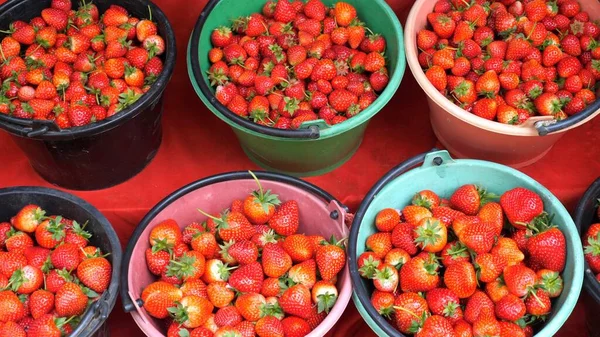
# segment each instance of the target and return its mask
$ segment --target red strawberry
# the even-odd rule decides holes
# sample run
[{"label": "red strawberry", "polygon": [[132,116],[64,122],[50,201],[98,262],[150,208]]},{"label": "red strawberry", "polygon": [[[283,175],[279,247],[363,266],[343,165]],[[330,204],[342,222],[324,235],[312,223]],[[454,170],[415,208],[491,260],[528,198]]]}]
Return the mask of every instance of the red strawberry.
[{"label": "red strawberry", "polygon": [[249,292],[259,293],[262,289],[263,275],[263,270],[260,263],[256,262],[249,263],[251,264],[244,265],[239,268],[232,273],[228,281],[231,286],[237,290],[244,293]]},{"label": "red strawberry", "polygon": [[290,235],[295,234],[298,229],[299,223],[299,210],[297,202],[293,200],[290,200],[280,205],[280,206],[270,220],[268,224],[277,234],[289,236]]},{"label": "red strawberry", "polygon": [[293,286],[289,288],[284,292],[279,300],[279,303],[284,312],[290,315],[298,316],[298,317],[306,319],[310,316],[311,312],[311,293],[309,289],[305,286],[301,284]]},{"label": "red strawberry", "polygon": [[463,185],[456,190],[452,195],[450,199],[450,202],[453,207],[454,208],[468,215],[474,215],[478,213],[479,208],[489,200],[494,195],[486,193],[486,191],[474,185]]},{"label": "red strawberry", "polygon": [[444,14],[438,13],[431,13],[427,15],[428,22],[432,25],[434,31],[440,38],[445,39],[450,38],[454,32],[456,27],[456,23],[448,16]]},{"label": "red strawberry", "polygon": [[352,49],[357,49],[365,38],[365,28],[360,24],[355,24],[357,25],[352,25],[347,28],[348,38],[348,43]]},{"label": "red strawberry", "polygon": [[277,1],[275,6],[273,15],[275,20],[283,23],[287,23],[292,21],[296,17],[296,12],[294,8],[291,3],[287,0]]},{"label": "red strawberry", "polygon": [[[543,212],[543,202],[537,194],[524,188],[515,188],[504,193],[500,199],[500,203],[510,223],[517,228],[522,228]],[[528,208],[523,208],[522,205],[528,205]]]},{"label": "red strawberry", "polygon": [[349,26],[353,20],[357,17],[357,12],[355,8],[351,4],[339,1],[341,2],[336,3],[335,8],[335,19],[338,25],[345,27]]},{"label": "red strawberry", "polygon": [[315,258],[321,276],[324,280],[328,281],[332,279],[344,268],[346,261],[346,255],[344,250],[339,242],[336,242],[334,237],[332,237],[330,242],[323,242],[322,245],[317,248]]},{"label": "red strawberry", "polygon": [[291,258],[282,247],[276,244],[268,243],[263,247],[262,258],[262,264],[263,270],[266,275],[270,277],[280,277],[291,268],[292,264]]},{"label": "red strawberry", "polygon": [[433,264],[420,257],[415,257],[407,262],[400,270],[400,285],[403,292],[413,292],[428,291],[435,288],[438,284],[440,279],[437,270],[437,263]]},{"label": "red strawberry", "polygon": [[63,30],[67,27],[68,21],[68,15],[65,11],[58,9],[51,8],[47,8],[41,11],[41,15],[45,22],[50,26],[51,26],[57,30]]},{"label": "red strawberry", "polygon": [[[530,237],[527,243],[527,250],[530,256],[530,262],[532,266],[538,266],[541,268],[559,272],[563,271],[566,259],[566,240],[562,231],[555,227],[548,229],[542,229],[542,231]],[[551,220],[547,217],[544,217],[548,223]],[[552,224],[547,224],[547,223],[540,226],[545,227]],[[538,219],[537,222],[542,221],[542,219]]]}]

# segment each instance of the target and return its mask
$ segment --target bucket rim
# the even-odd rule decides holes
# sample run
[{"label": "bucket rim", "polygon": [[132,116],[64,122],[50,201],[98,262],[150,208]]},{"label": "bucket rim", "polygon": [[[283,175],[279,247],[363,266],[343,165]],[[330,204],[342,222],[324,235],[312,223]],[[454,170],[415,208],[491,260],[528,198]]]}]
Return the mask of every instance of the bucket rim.
[{"label": "bucket rim", "polygon": [[[369,302],[364,304],[364,298],[368,298],[368,291],[363,283],[357,267],[357,256],[358,233],[366,213],[377,194],[390,183],[418,169],[442,165],[446,160],[451,161],[453,165],[463,165],[482,166],[488,169],[493,169],[508,172],[513,175],[516,180],[527,181],[536,187],[537,192],[548,196],[551,200],[553,207],[564,216],[567,230],[577,232],[577,228],[573,220],[564,206],[548,189],[529,176],[513,168],[500,164],[488,161],[472,159],[453,159],[446,150],[435,150],[412,157],[389,171],[379,180],[373,186],[361,203],[355,215],[350,231],[348,246],[348,262],[350,269],[350,275],[354,290],[353,298],[355,302],[358,298],[357,308],[362,307],[366,313],[367,317],[359,310],[361,315],[369,325],[373,323],[380,329],[389,336],[403,337],[404,335],[397,330],[380,315]],[[547,321],[540,332],[548,336],[554,335],[568,318],[577,303],[583,284],[583,252],[580,240],[573,240],[574,246],[568,252],[574,255],[575,262],[573,269],[572,289],[564,289],[568,292],[563,306],[556,311],[552,320]],[[539,332],[535,336],[541,336]]]},{"label": "bucket rim", "polygon": [[76,336],[90,336],[99,329],[101,325],[105,323],[114,307],[119,293],[119,287],[122,257],[122,248],[117,234],[108,219],[95,207],[83,199],[75,195],[52,188],[33,186],[15,186],[13,187],[0,188],[0,197],[13,194],[20,194],[24,193],[44,196],[48,196],[68,201],[76,205],[92,215],[95,220],[99,222],[107,233],[112,251],[110,253],[112,257],[111,267],[112,265],[111,281],[108,289],[92,304],[88,306],[79,323],[70,334]]},{"label": "bucket rim", "polygon": [[531,122],[520,125],[510,125],[484,119],[466,111],[451,102],[432,85],[427,78],[418,61],[416,43],[416,36],[417,32],[416,21],[418,13],[424,6],[430,6],[432,11],[434,2],[426,0],[417,0],[412,7],[407,19],[405,26],[405,45],[407,62],[411,72],[418,83],[427,96],[429,101],[440,106],[445,111],[457,118],[473,126],[490,132],[512,136],[531,137],[562,133],[582,125],[593,119],[600,114],[600,99],[597,99],[582,111],[561,121],[549,120],[547,117],[537,116]]},{"label": "bucket rim", "polygon": [[[400,85],[406,69],[406,61],[403,28],[396,15],[384,0],[371,0],[374,4],[377,3],[392,23],[398,45],[398,56],[396,68],[390,79],[387,87],[369,107],[355,116],[339,124],[321,128],[313,123],[307,129],[293,130],[282,130],[257,124],[238,116],[231,112],[217,100],[209,89],[201,71],[199,53],[200,36],[211,11],[221,0],[210,0],[201,13],[196,23],[188,42],[187,55],[188,75],[196,93],[207,106],[211,112],[231,126],[242,131],[259,137],[292,141],[296,140],[312,140],[329,138],[346,132],[368,121],[383,108],[392,98]],[[209,97],[205,92],[210,93]]]},{"label": "bucket rim", "polygon": [[[582,197],[577,205],[574,218],[577,227],[580,232],[581,238],[583,243],[587,231],[591,225],[595,223],[594,221],[588,223],[586,219],[586,215],[589,211],[589,204],[593,205],[597,203],[596,200],[600,198],[600,176],[591,184]],[[596,278],[586,259],[585,261],[585,265],[584,286],[589,295],[595,300],[595,302],[600,304],[600,283]]]},{"label": "bucket rim", "polygon": [[[15,135],[26,138],[45,140],[68,140],[91,136],[108,131],[130,120],[157,102],[161,97],[173,74],[177,56],[176,37],[170,22],[164,12],[150,0],[138,0],[139,5],[152,9],[153,22],[157,22],[159,27],[164,24],[165,32],[161,36],[165,41],[165,50],[163,64],[163,70],[148,92],[144,93],[134,104],[116,114],[101,121],[82,126],[65,129],[60,129],[55,122],[21,118],[0,114],[0,127]],[[0,6],[0,16],[14,7],[23,4],[24,0],[9,0]]]}]

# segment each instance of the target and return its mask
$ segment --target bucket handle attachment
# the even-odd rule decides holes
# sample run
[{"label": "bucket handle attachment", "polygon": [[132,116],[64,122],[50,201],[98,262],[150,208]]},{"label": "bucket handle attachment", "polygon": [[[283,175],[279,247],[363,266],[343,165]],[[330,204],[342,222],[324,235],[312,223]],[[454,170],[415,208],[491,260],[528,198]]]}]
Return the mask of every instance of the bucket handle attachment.
[{"label": "bucket handle attachment", "polygon": [[50,131],[61,131],[57,124],[53,121],[46,120],[26,119],[12,117],[0,114],[0,121],[4,122],[6,127],[30,138],[38,137]]},{"label": "bucket handle attachment", "polygon": [[533,124],[540,136],[544,136],[559,131],[576,127],[586,122],[591,119],[600,114],[600,99],[597,99],[582,111],[564,120],[560,121],[553,120],[549,121],[538,121]]},{"label": "bucket handle attachment", "polygon": [[[214,184],[227,181],[253,179],[248,171],[233,172],[215,175],[191,183],[174,192],[162,200],[151,210],[146,214],[134,231],[130,238],[123,256],[122,269],[120,277],[120,291],[123,308],[125,312],[130,312],[139,310],[143,305],[143,301],[136,296],[130,291],[128,281],[128,267],[136,243],[146,228],[160,212],[173,202],[191,192],[203,187]],[[337,220],[341,228],[345,229],[345,220],[349,218],[349,208],[336,199],[334,196],[317,186],[298,178],[276,173],[263,171],[252,171],[258,179],[278,182],[294,186],[304,190],[320,198],[326,203],[332,219]],[[347,234],[347,230],[342,232]]]},{"label": "bucket handle attachment", "polygon": [[210,104],[229,120],[241,127],[259,133],[271,136],[283,138],[310,139],[318,139],[320,136],[320,128],[316,125],[308,125],[305,129],[293,130],[286,130],[269,127],[257,124],[237,115],[229,110],[229,109],[218,101],[203,78],[200,67],[199,52],[199,46],[200,36],[208,17],[212,11],[221,0],[210,0],[206,5],[200,15],[192,33],[190,41],[190,59],[192,74],[199,89],[202,93],[210,102]]}]

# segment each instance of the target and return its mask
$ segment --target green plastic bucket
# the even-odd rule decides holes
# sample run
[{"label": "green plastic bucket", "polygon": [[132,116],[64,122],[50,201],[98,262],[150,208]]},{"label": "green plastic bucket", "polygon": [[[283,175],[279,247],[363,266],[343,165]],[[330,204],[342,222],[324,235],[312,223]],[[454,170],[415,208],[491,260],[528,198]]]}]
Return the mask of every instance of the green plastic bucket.
[{"label": "green plastic bucket", "polygon": [[[233,114],[214,98],[214,89],[209,86],[207,71],[210,65],[207,54],[211,47],[210,36],[213,29],[221,25],[229,25],[232,19],[261,11],[266,0],[211,0],[205,7],[196,24],[188,45],[188,74],[196,92],[205,105],[218,117],[231,126],[247,156],[258,165],[268,170],[299,176],[319,175],[333,170],[349,160],[359,147],[370,119],[387,104],[398,88],[405,71],[405,59],[402,28],[398,19],[390,7],[382,0],[345,0],[357,8],[359,17],[372,30],[383,35],[388,43],[385,54],[389,64],[390,81],[387,87],[372,105],[354,117],[338,125],[328,126],[321,120],[304,123],[300,130],[281,130],[259,125]],[[338,0],[322,0],[327,6],[332,5]]]},{"label": "green plastic bucket", "polygon": [[558,331],[570,315],[576,304],[582,287],[584,270],[584,259],[578,231],[569,213],[561,203],[550,191],[528,176],[512,168],[491,162],[476,160],[453,160],[447,152],[435,150],[412,158],[388,172],[381,180],[377,182],[365,198],[356,213],[349,238],[348,255],[351,277],[354,289],[353,299],[359,312],[374,332],[380,336],[404,336],[389,324],[371,305],[370,298],[373,288],[368,282],[360,277],[356,263],[358,256],[364,252],[366,239],[375,232],[374,220],[379,210],[389,207],[398,208],[410,203],[415,193],[424,189],[432,189],[441,196],[449,196],[459,186],[472,183],[484,186],[491,192],[499,195],[508,190],[519,186],[527,188],[538,193],[544,202],[545,208],[548,212],[555,215],[554,221],[564,233],[567,241],[567,260],[563,275],[564,281],[564,291],[554,304],[553,312],[543,327],[537,332],[536,337],[551,337]]}]

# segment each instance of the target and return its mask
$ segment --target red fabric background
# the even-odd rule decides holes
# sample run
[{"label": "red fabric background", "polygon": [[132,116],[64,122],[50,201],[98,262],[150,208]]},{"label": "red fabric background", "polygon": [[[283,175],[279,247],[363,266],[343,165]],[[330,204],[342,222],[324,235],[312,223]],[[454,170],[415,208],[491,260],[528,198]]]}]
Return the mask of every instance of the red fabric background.
[{"label": "red fabric background", "polygon": [[[245,157],[229,127],[215,117],[201,103],[189,82],[186,67],[186,45],[193,26],[207,0],[154,0],[170,18],[177,37],[178,57],[174,76],[165,94],[164,140],[156,158],[142,173],[120,186],[96,192],[72,192],[98,207],[112,223],[124,246],[139,221],[150,208],[169,193],[190,182],[217,173],[258,168]],[[362,197],[385,172],[407,158],[430,149],[437,144],[429,123],[424,95],[408,70],[398,92],[389,105],[373,119],[358,153],[346,164],[334,172],[307,180],[327,190],[355,211]],[[597,119],[564,136],[543,160],[522,170],[549,188],[571,211],[588,185],[600,174],[600,119]],[[24,185],[52,186],[36,175],[24,156],[5,133],[0,133],[0,156],[3,166],[0,182],[1,187]],[[371,332],[351,304],[337,326],[332,331],[333,336],[372,336]],[[139,337],[143,336],[128,314],[124,314],[118,303],[109,320],[113,336]],[[585,325],[583,308],[581,304],[558,336],[584,336]],[[387,0],[404,23],[412,4],[411,0]]]}]

